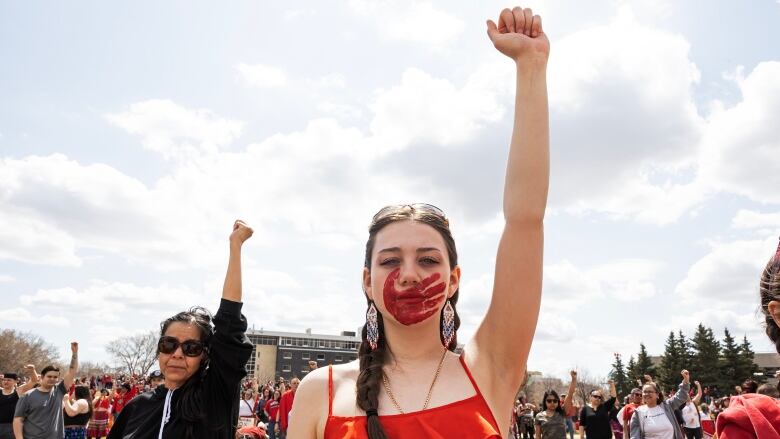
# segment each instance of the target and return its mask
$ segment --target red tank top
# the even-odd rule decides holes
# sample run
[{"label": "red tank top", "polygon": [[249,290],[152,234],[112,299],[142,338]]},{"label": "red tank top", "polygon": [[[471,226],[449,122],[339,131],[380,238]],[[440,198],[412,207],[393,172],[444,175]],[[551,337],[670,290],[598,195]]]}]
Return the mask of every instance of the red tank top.
[{"label": "red tank top", "polygon": [[[501,438],[500,430],[494,417],[471,374],[461,354],[460,361],[476,392],[475,396],[441,406],[410,413],[380,416],[380,421],[389,438],[454,438],[458,437],[480,439]],[[332,415],[333,388],[332,367],[329,366],[329,409],[324,435],[324,439],[367,439],[366,416],[347,417]]]}]

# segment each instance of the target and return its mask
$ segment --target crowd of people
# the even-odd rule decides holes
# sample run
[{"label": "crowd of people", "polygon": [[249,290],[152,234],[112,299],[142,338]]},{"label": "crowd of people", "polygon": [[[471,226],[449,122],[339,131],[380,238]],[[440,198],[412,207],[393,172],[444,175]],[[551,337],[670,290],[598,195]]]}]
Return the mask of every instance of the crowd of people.
[{"label": "crowd of people", "polygon": [[[595,439],[676,438],[696,439],[711,438],[715,436],[715,426],[719,414],[728,409],[731,398],[737,396],[764,395],[780,402],[780,384],[760,384],[749,378],[727,395],[721,395],[717,388],[704,387],[697,381],[693,382],[695,389],[690,386],[688,372],[683,370],[683,380],[678,389],[664,391],[651,376],[645,375],[629,393],[621,398],[617,393],[614,383],[609,381],[609,398],[605,400],[603,389],[596,389],[586,394],[572,398],[576,388],[576,372],[571,371],[572,379],[567,393],[558,395],[555,390],[547,390],[538,405],[528,401],[522,391],[514,404],[511,431],[514,439],[574,439],[576,433],[581,438]],[[780,379],[780,370],[775,377]]]}]

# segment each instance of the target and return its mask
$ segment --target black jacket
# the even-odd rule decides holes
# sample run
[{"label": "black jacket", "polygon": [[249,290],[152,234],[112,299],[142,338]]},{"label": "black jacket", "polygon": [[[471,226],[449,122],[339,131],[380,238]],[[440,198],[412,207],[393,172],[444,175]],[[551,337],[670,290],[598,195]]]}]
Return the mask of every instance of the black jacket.
[{"label": "black jacket", "polygon": [[[219,309],[213,319],[215,332],[211,340],[209,356],[210,364],[204,379],[200,383],[203,401],[202,405],[205,416],[204,422],[194,428],[191,438],[200,439],[234,439],[238,415],[238,404],[240,397],[240,382],[246,374],[245,366],[254,348],[245,334],[247,327],[246,319],[241,313],[242,303],[222,299]],[[147,392],[132,399],[122,410],[110,432],[108,439],[158,439],[168,389],[160,385],[155,391]],[[163,430],[163,439],[190,439],[185,433],[185,422],[178,413],[178,405],[182,391],[176,390],[171,395],[169,419]]]}]

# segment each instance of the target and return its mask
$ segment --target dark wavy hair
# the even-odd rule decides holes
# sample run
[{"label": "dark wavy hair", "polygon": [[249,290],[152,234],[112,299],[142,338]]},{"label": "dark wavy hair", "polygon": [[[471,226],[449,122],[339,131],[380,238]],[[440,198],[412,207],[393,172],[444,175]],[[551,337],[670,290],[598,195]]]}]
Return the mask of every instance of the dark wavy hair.
[{"label": "dark wavy hair", "polygon": [[561,405],[561,399],[557,392],[553,389],[548,389],[544,394],[540,407],[546,410],[546,401],[549,396],[554,396],[558,401],[555,411],[565,418],[566,416],[564,411]]},{"label": "dark wavy hair", "polygon": [[205,346],[204,353],[198,371],[189,378],[178,390],[181,395],[177,404],[176,409],[184,421],[186,437],[194,437],[196,428],[209,425],[213,430],[218,431],[226,427],[225,425],[217,424],[211,419],[206,418],[203,405],[202,382],[208,372],[210,345],[214,332],[212,324],[212,315],[203,307],[194,307],[181,312],[161,322],[161,336],[165,335],[170,325],[174,323],[182,323],[192,325],[198,328],[200,335],[200,340]]},{"label": "dark wavy hair", "polygon": [[[389,348],[385,342],[383,319],[381,313],[377,314],[379,337],[377,349],[372,350],[367,340],[367,329],[364,325],[361,333],[362,339],[359,349],[359,375],[357,381],[356,401],[358,406],[367,413],[367,431],[369,439],[387,439],[387,435],[382,427],[378,417],[378,397],[380,392],[383,373],[382,368],[386,361]],[[414,221],[433,227],[442,237],[445,243],[449,260],[450,268],[454,268],[458,261],[455,243],[449,228],[449,222],[441,211],[433,206],[424,204],[415,204],[411,205],[397,205],[384,207],[374,216],[369,229],[369,237],[366,244],[365,252],[364,267],[371,271],[372,254],[378,232],[390,224],[401,221]],[[451,305],[455,308],[460,291],[456,291],[450,299]],[[446,348],[453,350],[457,347],[457,334]],[[460,325],[460,319],[455,309],[455,331]],[[368,304],[372,302],[367,298]]]},{"label": "dark wavy hair", "polygon": [[761,305],[761,310],[764,315],[766,333],[771,341],[775,344],[777,352],[780,354],[780,328],[768,308],[769,302],[774,301],[780,301],[780,245],[773,257],[770,259],[762,273],[759,284]]},{"label": "dark wavy hair", "polygon": [[88,417],[91,418],[93,410],[92,401],[90,390],[88,386],[83,385],[75,386],[74,395],[76,400],[80,399],[84,399],[87,403],[89,408],[88,412]]}]

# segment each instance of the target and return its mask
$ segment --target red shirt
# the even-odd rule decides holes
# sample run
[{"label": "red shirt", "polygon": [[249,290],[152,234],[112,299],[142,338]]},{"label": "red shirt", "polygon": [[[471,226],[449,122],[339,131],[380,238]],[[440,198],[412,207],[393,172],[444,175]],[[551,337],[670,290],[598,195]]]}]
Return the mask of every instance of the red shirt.
[{"label": "red shirt", "polygon": [[716,422],[716,430],[720,439],[780,439],[780,402],[766,395],[754,394],[746,394],[731,398],[729,407],[718,415]]},{"label": "red shirt", "polygon": [[275,422],[277,413],[278,413],[279,409],[279,401],[273,400],[268,400],[265,405],[264,409],[268,412],[269,418],[270,420]]},{"label": "red shirt", "polygon": [[114,397],[113,404],[114,408],[114,412],[118,414],[122,411],[123,407],[134,397],[137,395],[137,388],[134,386],[132,386],[130,391],[122,395],[118,394]]},{"label": "red shirt", "polygon": [[280,402],[280,427],[281,431],[286,431],[288,426],[289,417],[289,413],[292,409],[295,392],[292,390],[287,390],[282,396]]}]

